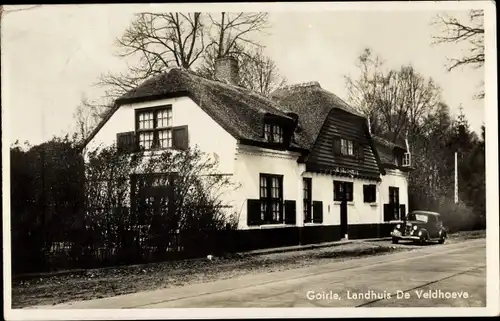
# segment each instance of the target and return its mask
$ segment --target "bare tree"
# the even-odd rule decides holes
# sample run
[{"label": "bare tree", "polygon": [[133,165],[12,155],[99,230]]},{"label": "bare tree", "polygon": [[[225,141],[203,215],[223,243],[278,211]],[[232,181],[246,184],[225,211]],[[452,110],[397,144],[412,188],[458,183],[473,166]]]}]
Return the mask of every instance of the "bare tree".
[{"label": "bare tree", "polygon": [[[466,44],[468,49],[463,56],[449,59],[449,63],[447,67],[449,71],[461,66],[471,66],[474,68],[482,68],[484,65],[485,52],[484,54],[484,10],[470,10],[468,15],[470,20],[467,22],[460,21],[454,17],[446,15],[437,15],[431,23],[439,28],[438,35],[434,36],[433,44],[444,44],[448,43],[457,44]],[[476,97],[479,98],[484,98],[484,89]]]},{"label": "bare tree", "polygon": [[389,133],[393,134],[393,139],[408,132],[412,134],[419,130],[426,116],[432,113],[437,107],[440,102],[440,89],[432,79],[427,79],[416,71],[411,65],[403,66],[398,70],[383,70],[383,61],[378,57],[374,57],[370,49],[366,49],[358,59],[358,66],[360,70],[360,75],[357,79],[350,76],[345,77],[349,94],[348,99],[360,112],[370,119],[372,126],[372,131],[376,134],[384,134]]},{"label": "bare tree", "polygon": [[108,110],[108,105],[101,106],[95,102],[90,101],[87,96],[83,96],[80,103],[77,107],[75,112],[73,115],[75,122],[75,131],[77,140],[82,140],[86,139],[97,125],[102,118],[103,114]]},{"label": "bare tree", "polygon": [[177,66],[189,69],[199,59],[203,52],[204,48],[204,29],[201,17],[201,13],[141,13],[137,15],[137,18],[125,32],[123,36],[117,40],[118,46],[122,49],[121,56],[124,57],[140,54],[140,61],[139,65],[131,68],[131,71],[144,77],[159,73],[172,66]]},{"label": "bare tree", "polygon": [[[212,13],[208,14],[196,13],[152,13],[147,12],[138,14],[121,38],[117,39],[118,55],[124,58],[138,58],[138,62],[132,62],[126,71],[121,73],[103,73],[95,85],[105,90],[102,98],[92,102],[88,101],[82,104],[105,112],[112,105],[114,100],[152,76],[163,72],[169,68],[175,66],[192,70],[203,61],[203,65],[197,68],[198,73],[209,78],[214,78],[214,66],[216,58],[231,55],[240,58],[246,54],[249,59],[254,57],[247,53],[250,48],[258,48],[258,43],[251,38],[256,34],[262,32],[267,26],[267,13]],[[268,70],[262,75],[270,79],[268,85],[261,84],[260,88],[272,88],[274,82],[278,83],[282,80],[277,76],[277,70],[271,60],[260,55],[258,60],[263,69]],[[252,65],[249,69],[255,70],[257,65]]]},{"label": "bare tree", "polygon": [[231,56],[238,56],[244,53],[241,49],[243,44],[247,47],[257,47],[261,45],[251,37],[256,33],[263,33],[269,27],[268,22],[268,13],[252,13],[238,12],[236,13],[222,12],[219,14],[207,14],[212,26],[209,35],[210,43],[206,46],[209,48],[213,46],[216,48],[216,58]]},{"label": "bare tree", "polygon": [[274,61],[269,57],[264,54],[262,48],[258,48],[255,52],[248,55],[241,56],[240,71],[240,77],[241,85],[246,88],[267,96],[276,89],[286,84],[286,79],[280,75],[279,71]]},{"label": "bare tree", "polygon": [[247,61],[252,58],[252,52],[261,49],[261,45],[251,37],[263,33],[269,27],[267,13],[234,13],[223,12],[219,13],[210,13],[207,18],[211,26],[207,31],[208,43],[203,56],[203,64],[197,70],[198,73],[208,78],[214,78],[215,68],[215,61],[219,58],[230,56],[239,59],[240,65],[244,64],[242,57],[246,55]]}]

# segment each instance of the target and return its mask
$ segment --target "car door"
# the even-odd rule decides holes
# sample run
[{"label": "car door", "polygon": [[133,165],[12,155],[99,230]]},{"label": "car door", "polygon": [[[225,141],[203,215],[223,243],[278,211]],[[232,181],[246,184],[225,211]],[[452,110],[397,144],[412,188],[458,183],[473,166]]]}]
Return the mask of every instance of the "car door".
[{"label": "car door", "polygon": [[428,215],[428,220],[426,228],[428,232],[429,238],[434,238],[438,237],[437,222],[436,216],[432,215]]}]

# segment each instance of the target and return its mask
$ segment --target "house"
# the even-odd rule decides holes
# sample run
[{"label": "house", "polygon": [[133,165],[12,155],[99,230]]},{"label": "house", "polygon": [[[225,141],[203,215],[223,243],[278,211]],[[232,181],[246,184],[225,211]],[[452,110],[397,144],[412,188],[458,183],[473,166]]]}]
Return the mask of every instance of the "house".
[{"label": "house", "polygon": [[385,222],[402,220],[406,213],[409,201],[408,196],[408,178],[409,172],[413,170],[411,166],[411,155],[408,140],[400,137],[393,139],[389,135],[382,137],[372,135],[376,148],[379,152],[381,163],[385,173],[382,177],[381,190],[381,199],[383,206],[383,217]]},{"label": "house", "polygon": [[[369,132],[366,119],[334,94],[325,90],[316,82],[286,87],[276,91],[268,98],[238,86],[238,65],[234,58],[226,58],[216,61],[216,76],[219,81],[208,80],[184,69],[176,68],[150,79],[118,99],[112,109],[85,142],[87,149],[115,143],[129,147],[185,149],[194,146],[218,159],[220,172],[242,186],[224,196],[238,218],[238,242],[245,249],[313,243],[337,240],[344,238],[366,238],[388,235],[392,227],[384,210],[386,203],[393,209],[407,203],[407,184],[400,166],[389,165],[385,157],[387,148],[399,154],[401,146],[380,144]],[[388,188],[399,193],[396,203],[389,201]]]}]

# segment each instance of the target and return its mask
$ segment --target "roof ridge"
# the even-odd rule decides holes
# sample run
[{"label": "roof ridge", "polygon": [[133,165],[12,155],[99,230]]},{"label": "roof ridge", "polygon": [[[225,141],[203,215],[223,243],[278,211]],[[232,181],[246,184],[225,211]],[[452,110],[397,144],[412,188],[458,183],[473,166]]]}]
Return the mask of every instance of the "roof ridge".
[{"label": "roof ridge", "polygon": [[299,88],[304,88],[311,87],[322,88],[319,82],[317,81],[310,81],[308,82],[303,82],[295,84],[287,85],[277,88],[277,90],[289,90]]}]

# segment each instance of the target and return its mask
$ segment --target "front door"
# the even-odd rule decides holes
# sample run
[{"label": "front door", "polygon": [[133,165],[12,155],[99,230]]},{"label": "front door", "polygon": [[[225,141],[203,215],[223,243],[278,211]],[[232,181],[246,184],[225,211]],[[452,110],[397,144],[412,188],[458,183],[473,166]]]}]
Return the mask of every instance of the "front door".
[{"label": "front door", "polygon": [[166,175],[134,175],[132,182],[132,186],[133,208],[137,219],[136,224],[141,226],[145,225],[159,227],[166,222],[166,216],[168,212],[173,210],[173,190],[172,179]]},{"label": "front door", "polygon": [[348,235],[348,223],[347,210],[348,208],[347,203],[347,199],[344,197],[340,205],[340,226],[341,238],[344,238],[347,233]]},{"label": "front door", "polygon": [[334,201],[340,202],[340,234],[341,238],[345,238],[348,233],[348,202],[353,200],[353,194],[352,196],[353,188],[353,183],[351,182],[338,181],[334,181]]},{"label": "front door", "polygon": [[402,218],[400,214],[399,193],[399,188],[395,187],[389,187],[389,203],[391,208],[392,220],[401,220]]}]

